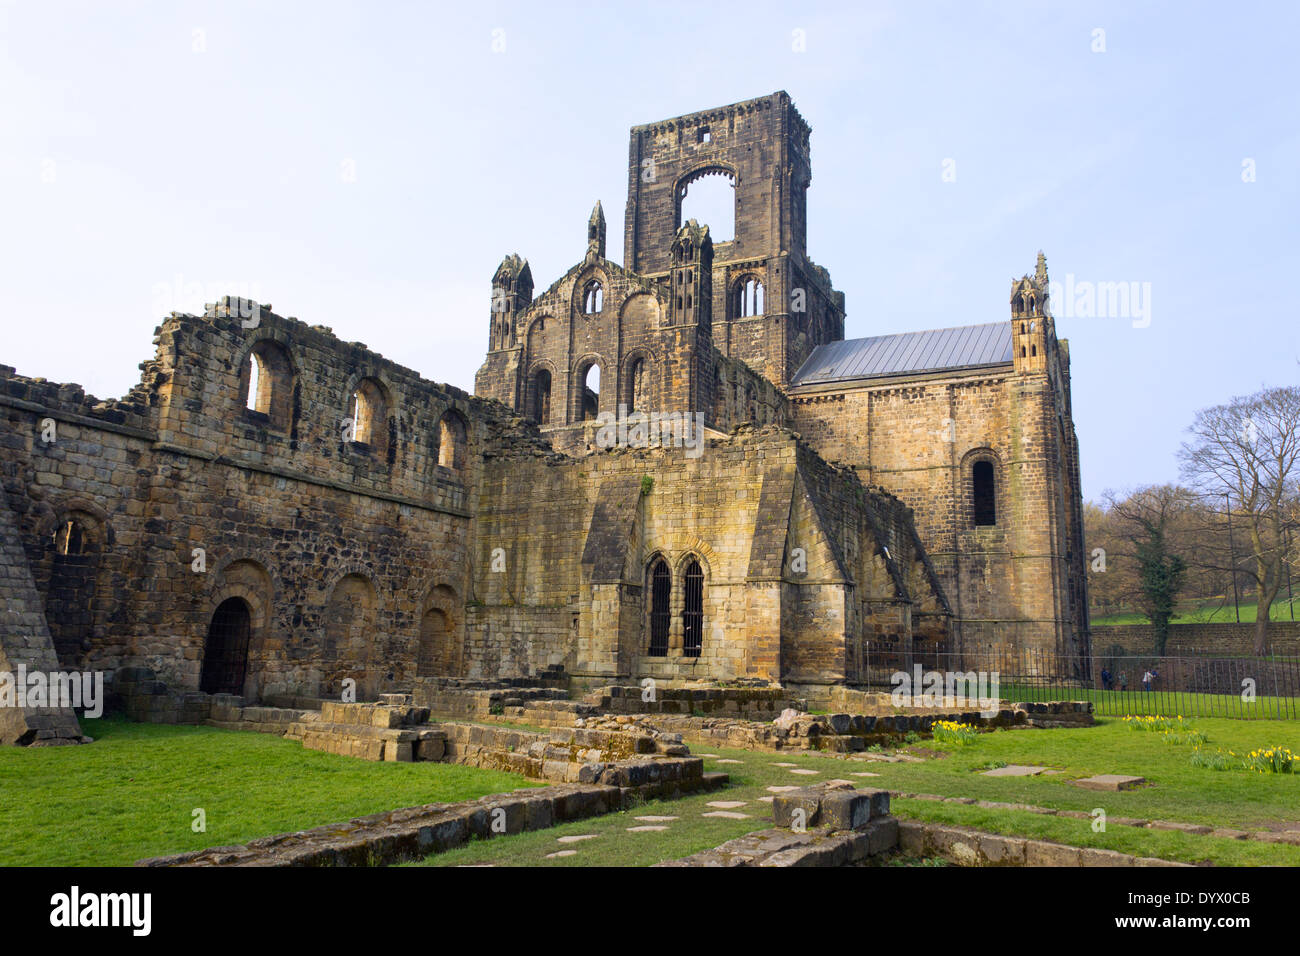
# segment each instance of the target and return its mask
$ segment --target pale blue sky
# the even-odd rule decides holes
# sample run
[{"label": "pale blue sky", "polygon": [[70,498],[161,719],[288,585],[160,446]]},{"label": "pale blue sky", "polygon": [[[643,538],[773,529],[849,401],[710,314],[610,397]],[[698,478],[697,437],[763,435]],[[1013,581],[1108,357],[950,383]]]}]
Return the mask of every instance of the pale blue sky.
[{"label": "pale blue sky", "polygon": [[[609,221],[610,258],[621,259],[628,127],[786,89],[813,128],[808,250],[847,295],[849,337],[1007,319],[1010,278],[1031,270],[1041,247],[1055,281],[1150,283],[1150,327],[1122,318],[1059,317],[1058,332],[1070,340],[1085,495],[1178,476],[1174,452],[1196,408],[1300,377],[1300,334],[1289,290],[1300,281],[1300,57],[1298,3],[515,4],[0,2],[0,360],[25,374],[81,383],[100,398],[122,395],[136,380],[154,328],[169,310],[195,311],[224,291],[246,294],[368,346],[430,378],[470,389],[487,344],[491,273],[506,252],[528,257],[540,292],[583,255],[589,209],[601,198]],[[1244,160],[1254,160],[1256,182],[1242,182]],[[955,182],[943,181],[944,160],[954,160]]]}]

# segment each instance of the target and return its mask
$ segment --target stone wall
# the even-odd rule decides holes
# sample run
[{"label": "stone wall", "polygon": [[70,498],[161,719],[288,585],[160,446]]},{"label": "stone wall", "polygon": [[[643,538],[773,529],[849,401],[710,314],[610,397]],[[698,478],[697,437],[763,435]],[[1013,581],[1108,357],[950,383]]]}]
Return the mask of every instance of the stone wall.
[{"label": "stone wall", "polygon": [[[46,674],[62,671],[42,610],[42,602],[25,560],[15,523],[6,503],[0,499],[0,695],[13,694],[12,700],[0,699],[0,744],[44,745],[78,743],[84,740],[75,714],[69,706],[27,706],[25,695],[27,681],[19,669]],[[18,706],[20,688],[23,692],[23,706]]]},{"label": "stone wall", "polygon": [[[425,661],[437,662],[462,643],[472,516],[484,452],[496,442],[526,448],[537,432],[499,406],[425,380],[357,344],[260,307],[255,328],[247,328],[243,300],[223,300],[203,316],[173,315],[157,330],[157,356],[143,365],[143,381],[122,401],[98,402],[79,389],[26,378],[0,366],[1,479],[63,666],[111,670],[126,664],[146,664],[174,689],[199,689],[210,627],[223,601],[241,605],[251,630],[244,683],[228,690],[247,696],[336,694],[345,678],[355,679],[362,696],[408,684]],[[260,363],[267,412],[246,407],[252,363]],[[76,526],[74,553],[62,554],[68,523]],[[370,408],[358,415],[352,395],[369,393]],[[366,414],[374,421],[368,434],[348,425]]]},{"label": "stone wall", "polygon": [[[1088,647],[1081,528],[1078,518],[1077,446],[1069,413],[1068,356],[1062,349],[1054,365],[1022,368],[1016,364],[925,375],[790,388],[794,428],[826,458],[853,466],[865,484],[883,486],[899,497],[912,511],[954,615],[956,637],[964,649],[1033,648],[1064,654],[1085,653]],[[972,470],[977,460],[993,463],[996,489],[996,524],[974,525]],[[1050,351],[1055,333],[1041,345]]]},{"label": "stone wall", "polygon": [[[1192,655],[1254,656],[1255,625],[1251,623],[1183,623],[1170,625],[1166,648],[1167,656]],[[1155,646],[1155,628],[1150,625],[1121,625],[1117,626],[1093,626],[1093,648],[1096,655],[1108,655],[1113,647],[1118,646],[1129,654],[1144,656],[1152,654]],[[1269,623],[1269,653],[1288,656],[1300,655],[1300,621],[1285,619]]]}]

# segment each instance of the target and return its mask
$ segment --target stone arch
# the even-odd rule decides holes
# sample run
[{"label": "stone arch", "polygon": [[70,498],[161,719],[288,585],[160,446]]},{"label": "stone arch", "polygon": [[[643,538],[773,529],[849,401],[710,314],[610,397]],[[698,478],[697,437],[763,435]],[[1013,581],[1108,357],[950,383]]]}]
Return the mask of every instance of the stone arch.
[{"label": "stone arch", "polygon": [[454,588],[440,583],[432,589],[424,602],[420,621],[416,667],[416,677],[458,677],[464,674],[463,613]]},{"label": "stone arch", "polygon": [[655,296],[648,292],[637,292],[630,295],[624,302],[620,311],[620,328],[624,335],[633,334],[656,329],[668,321],[668,317]]},{"label": "stone arch", "polygon": [[60,667],[76,668],[92,644],[95,629],[97,588],[104,555],[113,540],[112,528],[103,509],[81,499],[71,499],[49,516],[46,537],[51,554],[49,580],[45,595],[45,615]]},{"label": "stone arch", "polygon": [[635,411],[647,412],[652,409],[659,391],[655,379],[656,364],[653,354],[649,349],[639,348],[631,351],[625,356],[621,378],[622,385],[619,397],[619,403],[625,405],[629,414]]},{"label": "stone arch", "polygon": [[668,654],[672,621],[672,599],[673,595],[672,574],[667,558],[660,552],[655,551],[645,566],[646,622],[646,639],[643,643],[649,656],[664,657]]},{"label": "stone arch", "polygon": [[[610,307],[609,297],[610,285],[609,278],[603,269],[597,266],[590,266],[583,269],[574,282],[572,293],[572,314],[591,316],[604,314]],[[589,296],[599,291],[599,307],[589,312]]]},{"label": "stone arch", "polygon": [[326,604],[324,638],[321,650],[320,696],[337,696],[342,693],[345,680],[354,679],[359,700],[372,693],[370,666],[377,641],[376,627],[379,610],[378,596],[370,578],[362,573],[348,572],[337,581]]},{"label": "stone arch", "polygon": [[528,417],[539,425],[553,424],[553,402],[556,379],[554,365],[548,360],[540,360],[533,365],[526,380],[523,399],[524,407]]},{"label": "stone arch", "polygon": [[[212,616],[221,605],[234,597],[242,601],[248,611],[249,627],[246,667],[241,690],[229,692],[256,697],[261,677],[257,663],[263,655],[267,635],[271,629],[273,614],[273,599],[276,589],[267,565],[258,557],[238,555],[226,559],[208,572],[214,585],[206,603],[206,626],[210,632]],[[199,680],[202,686],[203,677],[201,670]]]},{"label": "stone arch", "polygon": [[728,312],[730,318],[746,318],[766,315],[765,288],[762,276],[754,272],[745,272],[732,283]]},{"label": "stone arch", "polygon": [[1005,489],[1004,470],[1000,458],[994,450],[988,447],[981,447],[970,450],[963,456],[960,468],[961,493],[959,499],[962,503],[964,527],[996,527],[1005,524]]},{"label": "stone arch", "polygon": [[290,351],[284,344],[272,338],[264,337],[252,343],[240,357],[239,401],[242,408],[278,431],[289,431],[293,416],[295,367]]},{"label": "stone arch", "polygon": [[589,373],[594,366],[597,370],[599,389],[605,390],[605,372],[608,366],[603,357],[596,353],[587,353],[578,359],[574,366],[571,391],[570,414],[572,422],[595,420],[600,410],[600,390],[591,390],[588,386]]},{"label": "stone arch", "polygon": [[243,694],[246,681],[252,629],[250,607],[241,597],[229,597],[216,606],[210,619],[205,639],[199,686],[201,691],[212,694]]},{"label": "stone arch", "polygon": [[441,417],[438,424],[438,466],[457,475],[463,475],[468,463],[468,424],[463,414],[457,408],[449,408]]},{"label": "stone arch", "polygon": [[727,180],[733,190],[731,217],[729,222],[709,224],[711,233],[727,237],[718,241],[731,241],[735,237],[739,220],[738,209],[740,190],[740,181],[736,170],[729,165],[711,161],[696,166],[680,175],[675,182],[673,190],[674,204],[674,231],[683,225],[683,209],[692,184],[706,177],[720,176]]},{"label": "stone arch", "polygon": [[[351,421],[351,445],[355,451],[371,453],[382,459],[387,455],[396,437],[396,423],[393,413],[400,405],[394,389],[376,370],[367,368],[359,370],[350,377],[345,388],[344,407],[341,419]],[[350,433],[344,430],[344,436]]]}]

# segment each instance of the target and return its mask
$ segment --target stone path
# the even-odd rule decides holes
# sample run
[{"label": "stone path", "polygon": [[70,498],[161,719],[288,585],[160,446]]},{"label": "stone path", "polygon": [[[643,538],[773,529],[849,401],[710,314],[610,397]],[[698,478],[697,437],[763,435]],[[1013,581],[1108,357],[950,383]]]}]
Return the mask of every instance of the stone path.
[{"label": "stone path", "polygon": [[[1259,842],[1280,843],[1300,846],[1300,829],[1273,831],[1251,831],[1229,828],[1216,828],[1205,825],[1168,821],[1152,820],[1108,815],[1106,820],[1108,824],[1160,830],[1175,830],[1196,835],[1205,835],[1238,840],[1255,840]],[[1085,811],[1062,810],[1026,804],[992,801],[963,797],[947,797],[936,794],[897,792],[893,796],[902,799],[914,799],[976,806],[986,809],[1015,810],[1074,819],[1087,820],[1093,819],[1092,813]]]},{"label": "stone path", "polygon": [[750,815],[731,811],[720,810],[702,813],[703,817],[720,818],[738,820],[749,819]]},{"label": "stone path", "polygon": [[799,768],[790,769],[790,773],[802,775],[816,775],[820,773],[819,771],[815,770]]},{"label": "stone path", "polygon": [[665,831],[669,828],[664,825],[639,825],[641,826],[630,827],[626,828],[627,832],[660,832]]},{"label": "stone path", "polygon": [[546,859],[561,858],[577,855],[577,850],[561,850],[546,855]]},{"label": "stone path", "polygon": [[583,834],[581,835],[569,835],[558,837],[556,842],[565,843],[574,843],[591,839],[597,838],[599,834]]},{"label": "stone path", "polygon": [[747,801],[739,800],[741,801],[712,801],[705,804],[709,807],[724,810],[733,810],[745,806]]},{"label": "stone path", "polygon": [[679,816],[657,815],[644,815],[634,817],[637,821],[649,823],[657,823],[670,822],[678,820]]}]

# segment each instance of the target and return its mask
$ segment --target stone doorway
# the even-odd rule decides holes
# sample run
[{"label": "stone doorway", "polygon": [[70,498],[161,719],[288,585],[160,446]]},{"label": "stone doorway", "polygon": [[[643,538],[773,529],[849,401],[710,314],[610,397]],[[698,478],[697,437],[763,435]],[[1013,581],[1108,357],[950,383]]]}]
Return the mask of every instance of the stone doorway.
[{"label": "stone doorway", "polygon": [[248,605],[241,598],[229,598],[221,603],[215,611],[208,631],[199,689],[206,693],[242,694],[247,670],[248,651],[251,633],[251,619]]}]

